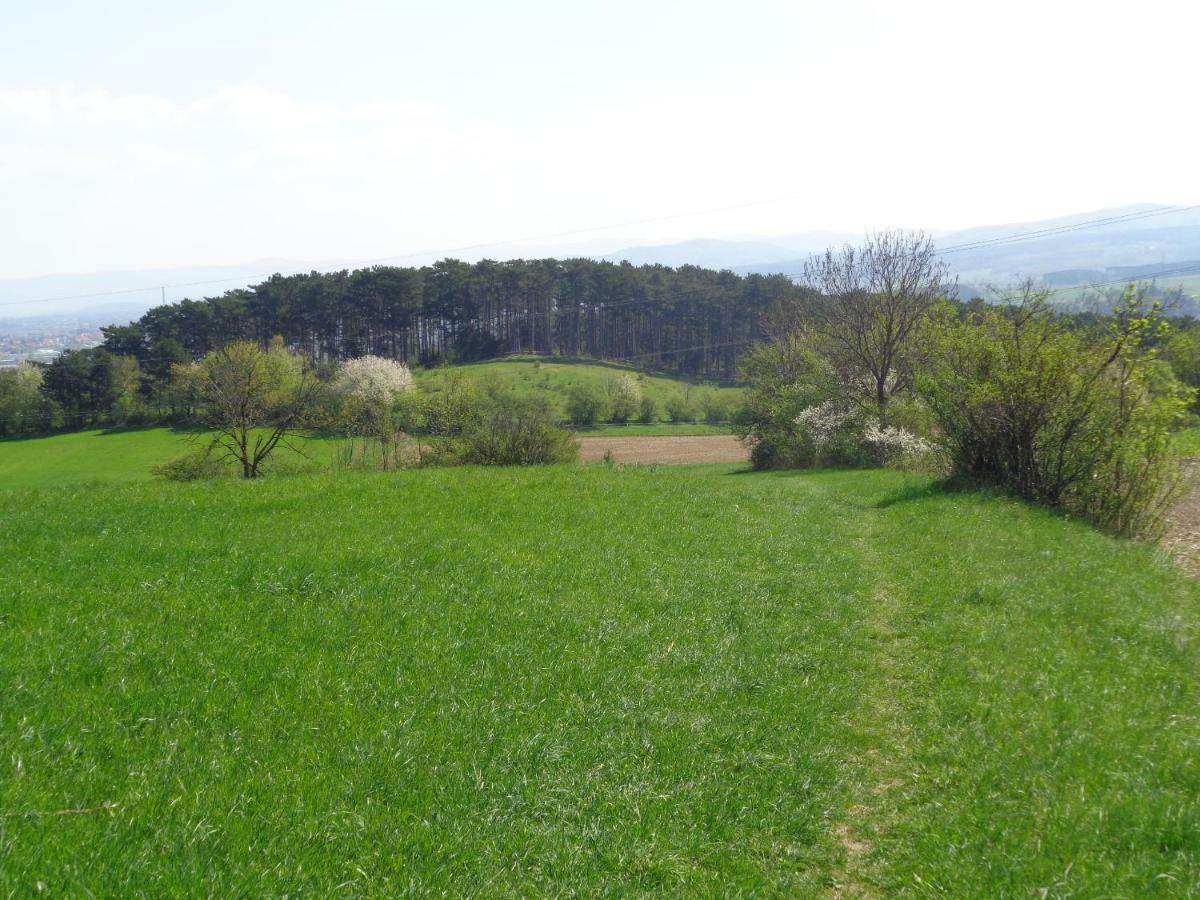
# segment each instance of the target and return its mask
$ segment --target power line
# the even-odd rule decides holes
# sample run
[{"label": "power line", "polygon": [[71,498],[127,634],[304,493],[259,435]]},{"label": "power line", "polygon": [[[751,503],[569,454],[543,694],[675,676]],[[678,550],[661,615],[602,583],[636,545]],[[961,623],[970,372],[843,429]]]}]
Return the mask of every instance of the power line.
[{"label": "power line", "polygon": [[1069,285],[1048,289],[1046,293],[1057,293],[1070,290],[1082,290],[1119,284],[1126,284],[1142,282],[1163,277],[1192,274],[1200,274],[1200,262],[1183,267],[1147,273],[1137,277],[1125,277],[1087,284],[1077,285]]},{"label": "power line", "polygon": [[1200,209],[1200,204],[1190,206],[1172,207],[1126,214],[1037,230],[959,244],[937,249],[938,255],[966,251],[1068,233],[1076,231],[1150,218],[1170,214],[1175,214]]}]

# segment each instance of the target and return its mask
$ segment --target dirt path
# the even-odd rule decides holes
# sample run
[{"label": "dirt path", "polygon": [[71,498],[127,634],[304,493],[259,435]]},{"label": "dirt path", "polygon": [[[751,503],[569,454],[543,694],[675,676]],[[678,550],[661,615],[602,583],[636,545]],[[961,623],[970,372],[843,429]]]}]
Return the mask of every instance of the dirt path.
[{"label": "dirt path", "polygon": [[[1195,480],[1187,494],[1182,497],[1168,516],[1168,528],[1162,540],[1162,545],[1185,571],[1194,576],[1200,576],[1200,480]],[[1189,477],[1195,478],[1196,468],[1200,463],[1200,459],[1192,459],[1187,461],[1190,468]]]},{"label": "dirt path", "polygon": [[686,464],[743,462],[749,459],[749,450],[734,435],[705,435],[701,436],[645,436],[625,437],[591,436],[578,438],[583,463],[600,461],[608,450],[616,462],[642,464],[656,463],[665,464]]}]

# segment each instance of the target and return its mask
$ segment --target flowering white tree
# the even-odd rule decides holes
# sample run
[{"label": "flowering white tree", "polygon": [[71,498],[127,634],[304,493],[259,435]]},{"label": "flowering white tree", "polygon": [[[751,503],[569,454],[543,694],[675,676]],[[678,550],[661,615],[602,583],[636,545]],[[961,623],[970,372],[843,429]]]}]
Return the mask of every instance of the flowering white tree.
[{"label": "flowering white tree", "polygon": [[351,397],[372,403],[390,402],[398,394],[413,387],[413,377],[407,366],[403,363],[376,356],[369,355],[347,361],[343,364],[334,383],[335,390],[343,397]]},{"label": "flowering white tree", "polygon": [[381,467],[388,468],[398,463],[402,440],[396,420],[396,402],[398,397],[413,388],[413,377],[407,366],[394,360],[369,355],[348,361],[343,365],[333,383],[333,389],[340,401],[341,415],[349,437],[362,439],[356,451],[353,441],[347,449],[350,458],[365,464],[375,454],[371,449],[371,442],[377,442]]}]

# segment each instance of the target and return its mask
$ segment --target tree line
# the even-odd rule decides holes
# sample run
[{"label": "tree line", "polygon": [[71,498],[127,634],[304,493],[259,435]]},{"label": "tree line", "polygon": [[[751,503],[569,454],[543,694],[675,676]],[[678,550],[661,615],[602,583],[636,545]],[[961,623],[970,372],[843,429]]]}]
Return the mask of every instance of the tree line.
[{"label": "tree line", "polygon": [[763,336],[761,317],[775,302],[797,296],[800,289],[786,276],[739,275],[694,267],[635,266],[583,259],[462,262],[450,258],[422,268],[379,266],[357,270],[272,277],[256,285],[200,300],[186,300],[153,308],[131,325],[105,327],[104,348],[112,354],[133,356],[150,375],[166,374],[172,363],[195,359],[239,339],[264,343],[278,334],[287,346],[320,362],[374,355],[421,366],[480,360],[508,354],[529,353],[642,361],[662,370],[709,378],[734,378],[745,346]]},{"label": "tree line", "polygon": [[805,292],[785,276],[746,275],[695,267],[636,266],[583,259],[462,262],[448,259],[420,268],[382,266],[333,272],[274,276],[248,288],[153,307],[135,322],[105,327],[102,347],[65,353],[43,371],[30,365],[0,380],[0,435],[35,433],[98,423],[121,424],[177,418],[186,405],[170,378],[173,369],[241,340],[265,345],[278,336],[287,348],[322,366],[370,355],[420,366],[473,361],[522,353],[625,360],[642,367],[703,379],[734,379],[750,345],[764,338],[770,310],[798,301]]}]

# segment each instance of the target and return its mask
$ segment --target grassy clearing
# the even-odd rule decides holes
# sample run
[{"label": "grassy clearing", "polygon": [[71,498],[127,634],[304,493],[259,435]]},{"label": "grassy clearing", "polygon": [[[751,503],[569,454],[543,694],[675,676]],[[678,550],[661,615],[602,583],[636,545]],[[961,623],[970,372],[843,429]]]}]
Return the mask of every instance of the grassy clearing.
[{"label": "grassy clearing", "polygon": [[[153,480],[152,467],[170,460],[203,445],[192,432],[162,427],[112,430],[95,430],[43,437],[0,441],[0,490],[30,487],[48,487]],[[728,426],[697,424],[674,425],[661,423],[656,425],[603,426],[573,431],[580,436],[688,436],[729,433]],[[319,466],[327,466],[338,460],[338,448],[345,446],[345,439],[338,435],[315,434],[299,441],[309,460]],[[305,459],[281,449],[267,466],[293,466],[305,463]]]},{"label": "grassy clearing", "polygon": [[871,892],[890,894],[1178,896],[1200,891],[1200,653],[1196,586],[1138,547],[1008,500],[935,491],[924,479],[887,472],[736,474],[730,468],[628,469],[599,467],[534,470],[446,470],[183,485],[158,483],[0,494],[6,537],[0,577],[0,891],[123,894],[435,893],[482,894],[665,892],[680,894]]},{"label": "grassy clearing", "polygon": [[[0,440],[0,490],[9,489],[153,480],[151,468],[203,446],[205,442],[193,432],[163,427],[93,430],[43,437]],[[300,442],[311,459],[320,464],[332,462],[340,438],[332,436],[315,435]],[[277,455],[279,460],[302,460],[297,455],[281,451]]]},{"label": "grassy clearing", "polygon": [[[1061,303],[1077,302],[1081,300],[1092,300],[1115,290],[1119,294],[1121,285],[1109,285],[1103,288],[1095,288],[1085,284],[1054,288],[1054,301]],[[1200,276],[1173,276],[1154,279],[1154,283],[1159,289],[1169,291],[1180,290],[1186,297],[1200,298]],[[1129,279],[1135,282],[1139,279]]]},{"label": "grassy clearing", "polygon": [[605,390],[623,376],[631,375],[638,379],[644,396],[652,397],[657,402],[659,419],[667,419],[666,403],[671,396],[680,396],[691,403],[699,404],[705,396],[720,397],[731,410],[742,401],[744,390],[740,387],[711,384],[693,384],[685,380],[643,373],[634,368],[615,363],[593,362],[553,362],[530,358],[517,358],[427,370],[416,370],[414,374],[419,384],[429,390],[437,390],[451,373],[461,373],[483,385],[490,384],[500,390],[510,390],[523,397],[535,397],[548,401],[559,413],[564,413],[567,394],[576,384],[591,384]]},{"label": "grassy clearing", "polygon": [[152,476],[149,468],[190,450],[189,433],[168,428],[145,428],[121,430],[94,430],[44,437],[0,441],[0,486],[7,488],[45,486],[80,483],[149,480]]}]

